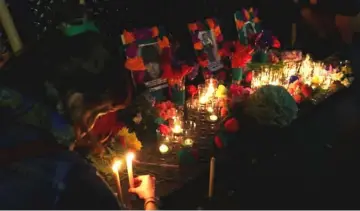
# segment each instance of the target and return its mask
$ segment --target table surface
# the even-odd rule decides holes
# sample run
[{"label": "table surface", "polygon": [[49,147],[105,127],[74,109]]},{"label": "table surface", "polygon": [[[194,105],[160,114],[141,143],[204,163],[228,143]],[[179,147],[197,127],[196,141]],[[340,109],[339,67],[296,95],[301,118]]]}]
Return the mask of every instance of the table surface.
[{"label": "table surface", "polygon": [[[195,121],[196,125],[196,134],[194,134],[194,143],[191,149],[197,151],[198,158],[195,162],[184,164],[180,163],[177,153],[182,147],[179,143],[174,143],[173,148],[170,153],[164,155],[159,152],[159,146],[157,142],[153,142],[147,145],[145,145],[141,151],[137,153],[135,162],[134,163],[134,175],[144,175],[149,174],[156,177],[156,191],[159,198],[164,197],[181,188],[190,181],[197,178],[201,174],[209,172],[210,160],[213,155],[213,143],[212,138],[214,135],[219,121],[212,123],[207,120],[208,113],[204,112],[186,111],[187,120]],[[121,180],[125,203],[132,205],[131,209],[143,209],[143,202],[127,192],[129,185],[127,174],[124,173]],[[117,190],[113,180],[109,182],[114,191]]]}]

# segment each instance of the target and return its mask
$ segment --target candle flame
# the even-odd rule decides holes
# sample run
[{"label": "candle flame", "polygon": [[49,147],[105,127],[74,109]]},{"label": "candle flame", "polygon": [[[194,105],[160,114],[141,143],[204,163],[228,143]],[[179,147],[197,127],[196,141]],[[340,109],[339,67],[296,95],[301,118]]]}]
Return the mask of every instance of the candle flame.
[{"label": "candle flame", "polygon": [[122,165],[122,162],[119,160],[115,160],[112,167],[113,172],[116,172],[114,173],[118,172]]},{"label": "candle flame", "polygon": [[169,147],[165,144],[161,144],[159,148],[159,151],[162,153],[167,153],[169,151]]},{"label": "candle flame", "polygon": [[131,161],[135,158],[135,154],[133,152],[129,152],[126,157],[127,161]]}]

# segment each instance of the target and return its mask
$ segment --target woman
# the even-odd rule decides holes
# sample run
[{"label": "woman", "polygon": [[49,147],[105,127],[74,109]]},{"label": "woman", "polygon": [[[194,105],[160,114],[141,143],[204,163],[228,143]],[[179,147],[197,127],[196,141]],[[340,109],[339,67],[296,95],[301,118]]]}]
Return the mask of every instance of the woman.
[{"label": "woman", "polygon": [[[18,63],[14,63],[1,78],[0,95],[0,161],[2,178],[0,182],[0,209],[117,209],[121,208],[115,196],[93,167],[75,152],[70,150],[79,143],[74,143],[75,138],[70,121],[84,125],[83,117],[86,112],[94,108],[86,105],[90,97],[94,105],[104,104],[106,98],[110,102],[110,106],[120,100],[111,98],[111,94],[120,92],[128,87],[116,87],[114,81],[107,81],[119,68],[113,64],[118,62],[101,37],[93,33],[87,33],[70,38],[61,38],[56,41],[57,45],[44,44],[44,48],[26,53],[20,57]],[[137,187],[129,190],[145,200],[145,209],[156,209],[154,178],[147,176],[141,176],[136,179]],[[68,116],[74,117],[74,110],[79,109],[79,119],[67,119],[57,113],[56,107],[45,103],[52,102],[55,98],[55,104],[64,103]],[[44,89],[44,82],[51,84],[56,92],[51,101]],[[75,92],[82,100],[79,108],[73,108],[70,101]],[[99,95],[106,90],[114,90],[114,86],[116,90],[107,96]],[[31,73],[28,69],[20,69],[26,67],[36,67]],[[103,65],[94,64],[94,60],[101,61]],[[101,49],[102,55],[92,53]],[[87,147],[91,147],[95,143],[87,142]],[[125,97],[125,93],[117,95]]]}]

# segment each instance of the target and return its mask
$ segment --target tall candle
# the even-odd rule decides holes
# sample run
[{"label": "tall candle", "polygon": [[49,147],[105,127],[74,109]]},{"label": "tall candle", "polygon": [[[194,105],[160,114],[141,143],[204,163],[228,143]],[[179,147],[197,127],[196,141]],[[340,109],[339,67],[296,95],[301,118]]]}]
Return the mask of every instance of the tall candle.
[{"label": "tall candle", "polygon": [[213,195],[214,184],[215,168],[215,158],[213,157],[211,158],[210,167],[209,183],[209,188],[208,197],[211,199]]},{"label": "tall candle", "polygon": [[118,160],[116,161],[115,161],[112,167],[112,169],[114,173],[115,180],[117,189],[117,194],[118,198],[122,205],[123,204],[124,204],[123,196],[122,191],[121,183],[119,173],[119,171],[122,165],[122,162]]},{"label": "tall candle", "polygon": [[134,184],[133,169],[133,160],[135,156],[134,153],[131,152],[127,154],[126,159],[128,175],[129,183],[130,188],[134,188]]}]

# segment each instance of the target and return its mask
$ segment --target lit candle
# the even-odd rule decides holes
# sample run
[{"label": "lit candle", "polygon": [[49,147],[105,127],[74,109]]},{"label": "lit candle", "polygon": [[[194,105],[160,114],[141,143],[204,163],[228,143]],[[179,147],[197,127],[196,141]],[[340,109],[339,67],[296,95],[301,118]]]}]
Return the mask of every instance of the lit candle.
[{"label": "lit candle", "polygon": [[129,184],[130,188],[134,188],[134,184],[133,169],[133,160],[135,156],[134,153],[131,152],[127,154],[126,159],[128,175],[129,180]]},{"label": "lit candle", "polygon": [[169,147],[165,144],[161,144],[159,148],[159,150],[161,154],[165,154],[169,151]]},{"label": "lit candle", "polygon": [[117,188],[117,194],[118,198],[122,205],[123,204],[124,204],[123,196],[122,191],[121,183],[119,173],[119,171],[122,165],[122,162],[120,160],[116,160],[113,165],[112,168],[112,169],[114,173],[115,180]]},{"label": "lit candle", "polygon": [[179,124],[175,124],[173,128],[172,129],[172,130],[174,134],[179,134],[183,132],[183,130]]},{"label": "lit candle", "polygon": [[200,96],[199,103],[201,104],[205,104],[207,101],[207,97],[206,96],[202,96],[201,98]]},{"label": "lit candle", "polygon": [[213,121],[214,122],[218,120],[218,117],[214,114],[213,114],[209,116],[210,121]]},{"label": "lit candle", "polygon": [[215,173],[215,158],[213,157],[211,158],[210,167],[209,183],[209,188],[208,197],[211,198],[212,198],[213,194],[214,179]]},{"label": "lit candle", "polygon": [[209,113],[213,113],[214,111],[215,110],[211,107],[208,107],[207,110]]},{"label": "lit candle", "polygon": [[192,146],[194,142],[191,138],[187,138],[186,140],[185,138],[183,145],[188,146]]}]

